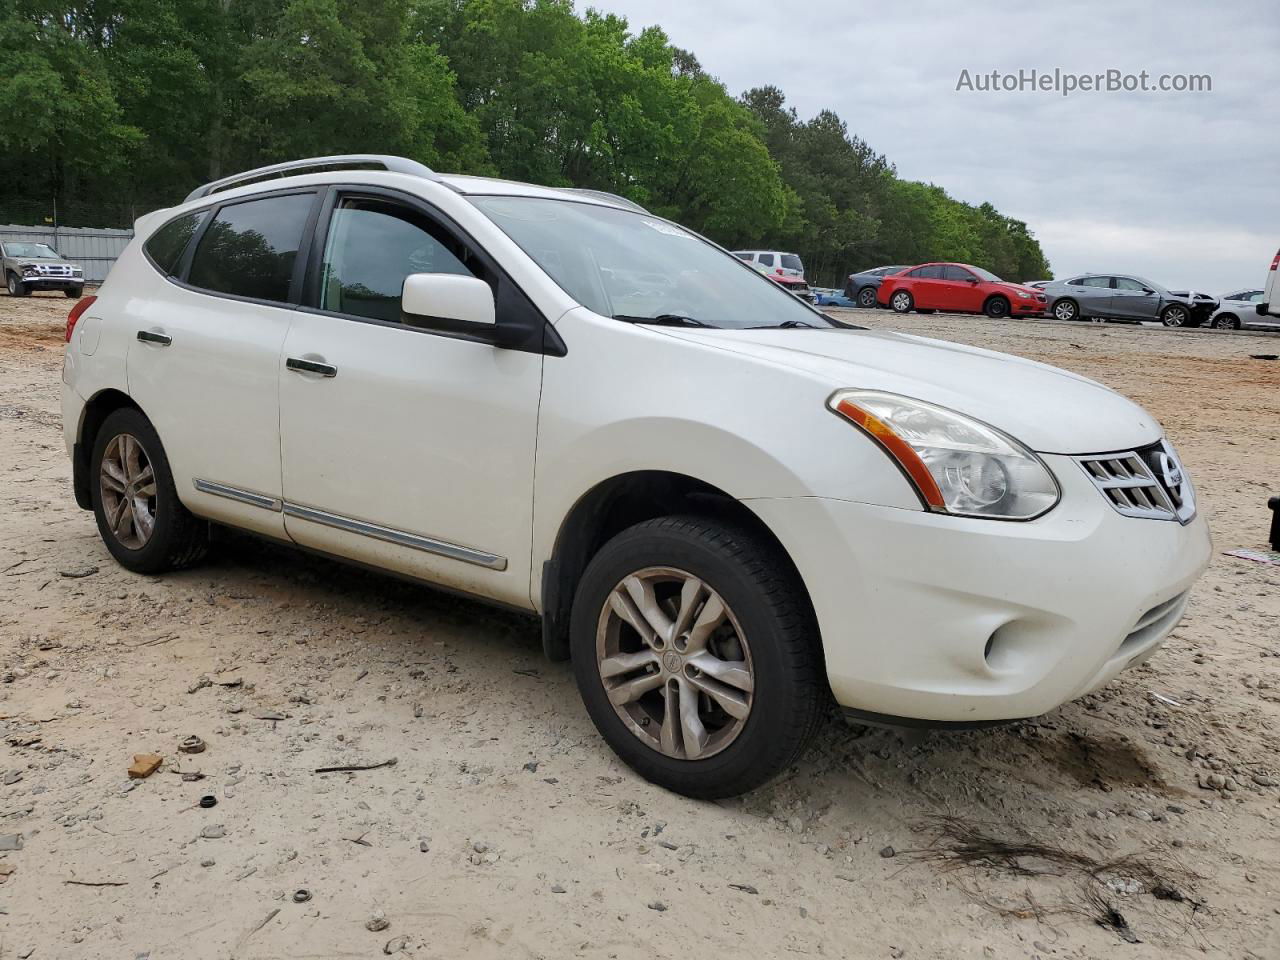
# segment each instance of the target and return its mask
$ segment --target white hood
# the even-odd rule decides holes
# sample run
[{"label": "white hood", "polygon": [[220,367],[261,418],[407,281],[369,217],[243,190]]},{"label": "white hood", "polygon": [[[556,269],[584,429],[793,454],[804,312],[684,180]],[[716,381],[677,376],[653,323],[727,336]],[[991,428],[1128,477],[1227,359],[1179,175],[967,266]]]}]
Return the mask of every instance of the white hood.
[{"label": "white hood", "polygon": [[1132,401],[1092,380],[1055,367],[1013,356],[943,341],[890,332],[840,329],[716,330],[661,328],[663,333],[807,371],[828,380],[832,389],[847,388],[875,389],[921,399],[968,414],[1002,430],[1039,453],[1085,454],[1126,450],[1158,441],[1163,432],[1158,422]]}]

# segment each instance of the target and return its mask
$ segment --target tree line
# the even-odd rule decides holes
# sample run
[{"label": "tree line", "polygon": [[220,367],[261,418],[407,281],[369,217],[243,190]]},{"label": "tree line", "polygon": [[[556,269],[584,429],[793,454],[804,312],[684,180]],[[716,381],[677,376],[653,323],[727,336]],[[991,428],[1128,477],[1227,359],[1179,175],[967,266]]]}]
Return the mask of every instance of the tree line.
[{"label": "tree line", "polygon": [[38,223],[54,216],[69,226],[125,226],[147,210],[178,203],[194,185],[239,170],[304,156],[351,152],[405,154],[436,169],[613,191],[704,233],[729,248],[760,247],[800,253],[812,281],[835,285],[854,268],[937,259],[968,261],[1014,280],[1050,277],[1047,261],[1027,226],[990,206],[961,203],[937,186],[907,181],[831,110],[803,121],[776,87],[754,88],[737,98],[655,26],[633,33],[624,17],[576,9],[569,0],[0,0],[0,222]]}]

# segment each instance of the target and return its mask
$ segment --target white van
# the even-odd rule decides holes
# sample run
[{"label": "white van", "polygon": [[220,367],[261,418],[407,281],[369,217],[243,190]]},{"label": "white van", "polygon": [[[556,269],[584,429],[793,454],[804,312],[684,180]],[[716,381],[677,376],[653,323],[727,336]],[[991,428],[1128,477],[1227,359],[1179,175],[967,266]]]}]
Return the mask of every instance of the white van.
[{"label": "white van", "polygon": [[804,267],[800,257],[796,254],[777,251],[734,251],[735,256],[748,263],[760,272],[777,277],[783,277],[796,280],[804,280]]},{"label": "white van", "polygon": [[1280,251],[1277,251],[1269,270],[1262,299],[1256,306],[1256,312],[1261,317],[1280,317],[1280,289],[1277,289],[1277,277],[1280,273]]}]

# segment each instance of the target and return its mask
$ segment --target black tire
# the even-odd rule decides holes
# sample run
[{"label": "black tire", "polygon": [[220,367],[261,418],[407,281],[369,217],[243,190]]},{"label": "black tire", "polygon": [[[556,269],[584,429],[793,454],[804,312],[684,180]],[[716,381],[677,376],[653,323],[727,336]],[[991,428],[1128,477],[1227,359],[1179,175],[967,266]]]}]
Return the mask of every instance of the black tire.
[{"label": "black tire", "polygon": [[64,288],[64,294],[67,298],[78,299],[82,297],[83,293],[83,287]]},{"label": "black tire", "polygon": [[1078,304],[1072,299],[1068,298],[1064,298],[1055,302],[1052,311],[1052,315],[1056,320],[1067,322],[1078,320],[1080,317],[1080,309]]},{"label": "black tire", "polygon": [[[804,589],[787,559],[743,528],[699,517],[665,517],[637,524],[614,537],[592,558],[577,587],[571,618],[571,650],[576,681],[590,717],[609,746],[641,776],[672,791],[695,798],[712,799],[737,795],[763,785],[797,760],[818,727],[830,697],[823,670],[817,629]],[[681,759],[664,755],[631,732],[610,703],[598,667],[596,651],[597,628],[612,592],[624,578],[649,567],[672,567],[693,575],[719,594],[734,614],[750,649],[754,678],[751,709],[736,737],[718,752],[704,759]]]},{"label": "black tire", "polygon": [[857,306],[866,309],[874,309],[877,305],[877,292],[876,288],[869,286],[865,286],[858,290],[855,300]]},{"label": "black tire", "polygon": [[889,304],[894,312],[902,314],[909,313],[914,307],[914,301],[912,296],[907,290],[896,290],[890,295]]},{"label": "black tire", "polygon": [[1188,327],[1199,324],[1192,324],[1190,310],[1181,304],[1173,303],[1161,310],[1160,319],[1163,325],[1170,327]]},{"label": "black tire", "polygon": [[21,281],[17,274],[10,272],[7,277],[7,288],[10,296],[19,297],[24,297],[29,295],[29,291],[25,283]]},{"label": "black tire", "polygon": [[1212,322],[1212,327],[1218,329],[1223,329],[1236,330],[1241,329],[1242,324],[1236,316],[1229,314],[1223,314],[1214,318]]},{"label": "black tire", "polygon": [[1008,318],[1011,309],[1009,300],[1002,296],[996,295],[989,298],[984,305],[983,310],[984,314],[989,318],[1000,319]]},{"label": "black tire", "polygon": [[[163,446],[150,421],[137,409],[123,408],[110,413],[95,436],[90,463],[89,482],[93,508],[100,534],[109,552],[124,567],[138,573],[155,574],[187,567],[202,559],[208,549],[208,523],[193,516],[179,500]],[[149,501],[153,504],[154,528],[149,538],[139,547],[133,548],[123,543],[106,517],[101,472],[104,455],[114,439],[127,434],[140,444],[153,471],[155,494]]]}]

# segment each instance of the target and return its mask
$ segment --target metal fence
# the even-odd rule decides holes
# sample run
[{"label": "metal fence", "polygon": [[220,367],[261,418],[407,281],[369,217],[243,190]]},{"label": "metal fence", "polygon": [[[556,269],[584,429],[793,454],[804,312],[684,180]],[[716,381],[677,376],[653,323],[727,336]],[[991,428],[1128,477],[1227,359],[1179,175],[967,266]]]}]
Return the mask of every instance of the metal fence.
[{"label": "metal fence", "polygon": [[0,225],[0,241],[10,240],[42,242],[51,246],[66,259],[82,266],[87,284],[102,283],[114,262],[133,237],[132,230],[42,226]]}]

